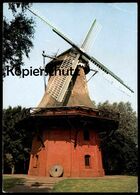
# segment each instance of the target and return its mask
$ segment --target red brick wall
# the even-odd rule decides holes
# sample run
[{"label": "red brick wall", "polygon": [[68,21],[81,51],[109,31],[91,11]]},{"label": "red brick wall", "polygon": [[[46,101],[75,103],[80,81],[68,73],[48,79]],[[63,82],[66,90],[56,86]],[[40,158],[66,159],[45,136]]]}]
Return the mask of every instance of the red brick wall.
[{"label": "red brick wall", "polygon": [[[90,140],[86,142],[83,138],[83,129],[78,130],[76,147],[74,147],[75,140],[76,134],[76,130],[74,129],[69,129],[65,130],[59,129],[44,129],[43,137],[42,137],[45,147],[42,147],[40,140],[38,140],[36,136],[33,140],[28,174],[31,175],[46,176],[50,176],[49,171],[52,166],[58,164],[62,166],[64,170],[64,172],[63,176],[66,177],[87,177],[102,176],[104,175],[104,171],[102,165],[102,161],[101,152],[98,147],[99,143],[99,138],[97,133],[92,129],[89,130],[90,134]],[[85,161],[84,156],[86,155],[90,155],[90,167],[86,168],[85,165]]]}]

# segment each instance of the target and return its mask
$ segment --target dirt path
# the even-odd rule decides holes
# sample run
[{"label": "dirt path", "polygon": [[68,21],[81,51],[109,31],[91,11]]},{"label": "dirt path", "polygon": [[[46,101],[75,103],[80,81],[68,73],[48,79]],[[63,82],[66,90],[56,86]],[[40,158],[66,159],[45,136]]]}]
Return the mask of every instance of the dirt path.
[{"label": "dirt path", "polygon": [[14,186],[3,192],[11,192],[9,193],[18,192],[51,192],[52,189],[54,185],[55,184],[60,181],[64,179],[65,178],[54,178],[48,177],[50,178],[44,177],[30,176],[26,175],[22,175],[18,174],[20,175],[4,175],[12,178],[17,178],[22,180],[22,182],[19,182]]}]

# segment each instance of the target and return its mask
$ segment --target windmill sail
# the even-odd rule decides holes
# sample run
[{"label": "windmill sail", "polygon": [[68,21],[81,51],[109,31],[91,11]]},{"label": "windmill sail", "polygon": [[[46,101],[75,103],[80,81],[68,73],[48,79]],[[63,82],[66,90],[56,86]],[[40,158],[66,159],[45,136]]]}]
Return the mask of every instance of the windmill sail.
[{"label": "windmill sail", "polygon": [[34,12],[28,8],[28,10],[38,17],[43,21],[50,27],[51,27],[52,30],[67,42],[79,52],[82,56],[88,60],[89,60],[101,70],[105,72],[105,73],[110,75],[111,76],[125,87],[133,93],[135,92],[128,86],[115,74],[111,71],[104,65],[97,60],[93,57],[86,53],[83,49],[84,48],[80,48],[75,44],[68,38],[62,33],[52,25],[45,19],[42,17],[41,17]]},{"label": "windmill sail", "polygon": [[85,50],[83,51],[87,51],[85,52],[89,51],[96,39],[98,34],[99,33],[101,29],[101,25],[98,23],[97,23],[96,19],[95,19],[92,24],[89,30],[83,43],[82,44],[81,48]]},{"label": "windmill sail", "polygon": [[49,85],[47,90],[50,95],[59,102],[62,102],[65,95],[68,87],[71,80],[72,76],[71,74],[66,75],[67,70],[70,70],[70,67],[73,71],[74,72],[76,68],[78,63],[78,59],[80,55],[80,54],[75,53],[73,52],[74,53],[69,53],[64,59],[62,63],[59,68],[60,72],[61,70],[65,71],[65,74],[60,76],[61,75],[57,75],[53,76],[51,84]]},{"label": "windmill sail", "polygon": [[60,33],[54,29],[52,30],[61,37],[67,42],[80,52],[82,55],[93,63],[99,68],[107,74],[109,74],[115,79],[119,82],[125,87],[133,93],[135,92],[128,86],[115,74],[111,71],[104,65],[97,60],[93,57],[86,53],[85,52],[82,48],[80,48],[71,41],[70,39],[66,38],[66,36],[63,36],[62,33]]}]

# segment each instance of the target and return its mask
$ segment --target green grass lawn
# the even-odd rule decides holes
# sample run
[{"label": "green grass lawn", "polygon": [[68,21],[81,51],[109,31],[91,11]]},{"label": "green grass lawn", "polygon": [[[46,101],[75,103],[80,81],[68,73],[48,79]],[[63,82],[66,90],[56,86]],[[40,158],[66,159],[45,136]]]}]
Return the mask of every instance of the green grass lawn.
[{"label": "green grass lawn", "polygon": [[[104,177],[89,179],[65,179],[56,184],[53,189],[52,192],[137,192],[138,186],[138,184],[137,177],[133,176],[112,176],[108,177]],[[12,175],[8,175],[10,176],[3,176],[2,188],[4,192],[12,187],[16,186],[16,184],[19,184],[26,183],[27,178],[26,177],[22,178],[17,176],[15,177]]]},{"label": "green grass lawn", "polygon": [[2,186],[2,190],[5,191],[10,188],[15,186],[15,185],[20,183],[20,184],[24,182],[24,178],[15,178],[11,176],[13,175],[9,176],[4,176],[3,179]]},{"label": "green grass lawn", "polygon": [[54,186],[53,191],[54,192],[136,192],[137,190],[137,177],[131,176],[121,177],[120,175],[120,178],[105,178],[87,179],[66,179],[60,182]]}]

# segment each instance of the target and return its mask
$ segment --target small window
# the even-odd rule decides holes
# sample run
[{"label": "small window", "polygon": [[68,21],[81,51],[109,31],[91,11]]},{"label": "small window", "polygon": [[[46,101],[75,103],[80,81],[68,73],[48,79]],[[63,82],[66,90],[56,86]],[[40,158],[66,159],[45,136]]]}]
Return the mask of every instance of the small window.
[{"label": "small window", "polygon": [[90,138],[89,132],[86,128],[86,131],[85,129],[83,133],[84,139],[84,140],[88,141]]},{"label": "small window", "polygon": [[90,167],[90,155],[85,155],[85,167]]},{"label": "small window", "polygon": [[37,168],[38,164],[38,155],[36,155],[33,157],[34,161],[33,167],[36,168]]}]

